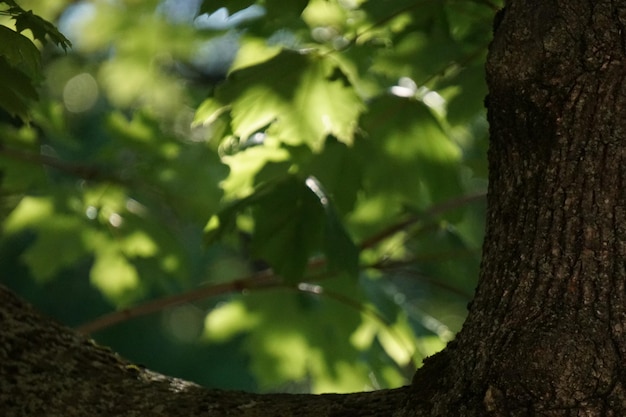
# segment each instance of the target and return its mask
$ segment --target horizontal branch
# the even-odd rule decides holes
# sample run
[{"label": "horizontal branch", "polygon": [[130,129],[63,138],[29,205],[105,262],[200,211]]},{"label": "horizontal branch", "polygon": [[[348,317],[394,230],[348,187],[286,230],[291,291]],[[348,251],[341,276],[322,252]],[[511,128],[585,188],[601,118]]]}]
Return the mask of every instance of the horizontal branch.
[{"label": "horizontal branch", "polygon": [[[240,292],[246,290],[255,290],[285,285],[284,280],[270,268],[244,278],[224,283],[210,285],[192,289],[183,293],[164,297],[146,302],[137,306],[109,313],[76,328],[80,332],[90,334],[131,319],[155,313],[176,306],[232,292]],[[363,242],[358,246],[362,249],[372,247],[396,233],[417,222],[476,201],[484,199],[485,193],[477,193],[449,200],[433,206],[420,215],[415,215],[391,226]],[[316,257],[309,261],[307,268],[310,271],[324,267],[327,261],[322,257]],[[384,265],[380,264],[373,266],[384,270]],[[316,276],[316,280],[320,280],[320,276]]]},{"label": "horizontal branch", "polygon": [[359,246],[362,249],[371,248],[397,233],[418,222],[444,213],[448,211],[456,209],[468,204],[483,200],[487,197],[485,192],[470,194],[451,199],[438,204],[433,205],[422,213],[416,214],[390,226],[378,233],[364,240]]},{"label": "horizontal branch", "polygon": [[61,172],[86,180],[94,180],[105,181],[125,185],[129,185],[119,177],[105,172],[95,167],[81,164],[75,164],[61,159],[38,153],[19,150],[5,146],[0,143],[0,154],[10,159],[34,165],[46,166]]},{"label": "horizontal branch", "polygon": [[[107,348],[98,346],[84,336],[42,316],[0,284],[0,346],[8,347],[0,350],[0,408],[6,416],[31,415],[95,415],[104,417],[173,416],[198,417],[215,416],[243,417],[256,416],[311,417],[350,416],[400,416],[400,411],[414,394],[410,387],[350,394],[256,394],[203,388],[193,383],[159,374],[126,361]],[[207,372],[211,372],[211,363],[205,364]]]}]

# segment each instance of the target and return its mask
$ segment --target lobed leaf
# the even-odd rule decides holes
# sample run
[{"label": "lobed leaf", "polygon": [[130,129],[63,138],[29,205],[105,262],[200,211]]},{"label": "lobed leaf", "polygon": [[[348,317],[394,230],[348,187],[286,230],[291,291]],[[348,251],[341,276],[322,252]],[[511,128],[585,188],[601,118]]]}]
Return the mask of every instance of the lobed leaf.
[{"label": "lobed leaf", "polygon": [[16,29],[20,32],[26,29],[30,29],[33,34],[34,38],[44,43],[46,43],[48,39],[58,46],[66,50],[71,46],[71,41],[64,36],[54,25],[41,17],[36,15],[31,11],[23,11],[13,16],[16,25]]},{"label": "lobed leaf", "polygon": [[235,135],[244,139],[269,125],[268,132],[290,145],[305,144],[315,150],[320,150],[326,137],[331,134],[347,144],[352,142],[356,128],[357,119],[363,108],[362,102],[339,67],[329,59],[311,54],[300,54],[289,51],[284,51],[271,59],[255,66],[244,68],[231,74],[227,82],[218,88],[216,95],[218,101],[231,106],[232,124]]},{"label": "lobed leaf", "polygon": [[359,143],[363,157],[370,161],[365,172],[369,189],[373,192],[400,196],[404,203],[416,207],[424,207],[434,202],[445,200],[461,193],[463,189],[459,171],[460,149],[448,136],[437,119],[426,105],[416,100],[388,95],[376,99],[370,104],[369,111],[361,120],[367,137]]},{"label": "lobed leaf", "polygon": [[220,212],[210,220],[205,229],[206,241],[210,243],[222,237],[235,226],[237,216],[247,209],[251,209],[255,226],[250,247],[253,256],[269,263],[274,269],[276,273],[291,281],[299,280],[304,276],[310,255],[324,254],[328,260],[329,270],[347,273],[352,276],[356,276],[358,269],[358,251],[336,214],[329,197],[315,178],[310,177],[303,181],[294,175],[261,185],[254,194],[234,202]]}]

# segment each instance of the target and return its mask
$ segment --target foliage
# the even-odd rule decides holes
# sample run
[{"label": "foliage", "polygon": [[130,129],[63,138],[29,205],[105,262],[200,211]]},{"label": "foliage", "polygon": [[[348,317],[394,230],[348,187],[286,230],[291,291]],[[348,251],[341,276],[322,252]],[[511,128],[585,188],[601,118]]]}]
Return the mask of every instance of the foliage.
[{"label": "foliage", "polygon": [[[42,299],[44,308],[72,325],[87,321],[113,308],[131,308],[146,300],[181,292],[188,303],[160,311],[159,320],[133,320],[94,336],[150,367],[209,384],[257,390],[345,391],[394,386],[405,383],[423,357],[443,347],[459,326],[477,274],[483,212],[480,197],[485,189],[484,59],[496,5],[483,1],[349,1],[331,0],[167,1],[59,2],[50,8],[24,1],[58,24],[74,46],[66,53],[53,45],[36,45],[18,32],[30,29],[35,39],[67,48],[71,43],[49,23],[11,1],[3,1],[17,31],[0,26],[0,70],[9,87],[0,91],[0,106],[8,113],[0,125],[0,156],[3,232],[0,248],[0,268],[8,273],[2,281]],[[26,125],[9,115],[30,119]]]},{"label": "foliage", "polygon": [[14,20],[15,31],[0,25],[0,75],[3,80],[10,80],[0,91],[0,106],[12,114],[26,117],[29,101],[37,99],[36,83],[40,81],[43,77],[39,52],[33,43],[25,36],[20,33],[28,28],[36,40],[46,42],[49,38],[52,42],[66,50],[72,44],[52,24],[29,11],[25,11],[14,0],[0,0],[0,15],[8,16]]}]

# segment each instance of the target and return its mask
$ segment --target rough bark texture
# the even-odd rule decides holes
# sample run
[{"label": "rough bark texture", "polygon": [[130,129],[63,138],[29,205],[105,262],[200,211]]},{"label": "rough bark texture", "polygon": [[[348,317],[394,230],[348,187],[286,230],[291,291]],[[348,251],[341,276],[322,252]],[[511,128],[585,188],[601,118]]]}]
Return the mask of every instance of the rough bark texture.
[{"label": "rough bark texture", "polygon": [[393,416],[407,400],[410,394],[409,388],[345,395],[303,395],[273,394],[263,395],[232,391],[208,390],[186,381],[161,375],[131,364],[107,349],[96,345],[87,338],[40,315],[4,287],[0,286],[0,415],[4,417],[70,417],[74,416],[133,417],[208,417],[234,416],[238,417],[261,416],[275,417],[362,416]]},{"label": "rough bark texture", "polygon": [[431,409],[432,416],[626,416],[625,368],[626,342],[626,45],[626,1],[522,0],[509,2],[496,30],[488,60],[490,143],[490,181],[487,228],[479,286],[463,330],[444,356],[447,367]]},{"label": "rough bark texture", "polygon": [[75,333],[39,316],[29,307],[0,286],[0,411],[3,416],[382,416],[626,416],[626,121],[626,0],[512,0],[501,17],[489,55],[487,71],[490,94],[487,100],[491,133],[487,231],[479,286],[467,320],[458,338],[441,353],[429,359],[415,377],[411,387],[372,393],[318,396],[294,395],[261,395],[210,390],[138,368]]}]

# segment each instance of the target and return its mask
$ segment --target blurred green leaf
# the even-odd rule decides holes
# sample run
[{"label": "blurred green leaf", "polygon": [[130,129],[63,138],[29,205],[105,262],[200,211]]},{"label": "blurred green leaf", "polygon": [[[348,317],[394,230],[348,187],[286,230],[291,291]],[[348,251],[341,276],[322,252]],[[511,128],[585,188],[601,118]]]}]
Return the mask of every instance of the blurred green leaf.
[{"label": "blurred green leaf", "polygon": [[483,65],[475,64],[460,71],[458,75],[442,83],[442,87],[451,86],[456,90],[455,94],[449,101],[447,108],[447,117],[449,122],[453,124],[467,123],[467,121],[484,111],[484,99],[487,94],[487,89]]},{"label": "blurred green leaf", "polygon": [[103,250],[98,252],[90,274],[92,283],[103,292],[105,296],[113,300],[117,300],[118,304],[123,305],[128,303],[121,300],[133,300],[129,295],[133,290],[137,290],[140,284],[140,280],[137,270],[121,252],[114,250]]},{"label": "blurred green leaf", "polygon": [[28,197],[23,199],[4,222],[4,233],[14,234],[25,229],[36,233],[35,243],[23,254],[23,258],[30,266],[34,277],[41,281],[49,280],[63,268],[68,267],[86,254],[87,250],[80,238],[84,225],[76,217],[65,215],[55,215],[53,203],[47,197],[40,198]]},{"label": "blurred green leaf", "polygon": [[[364,378],[367,374],[367,369],[359,366],[341,366],[352,361],[360,353],[355,347],[346,341],[346,337],[356,329],[361,321],[360,312],[322,295],[292,292],[288,290],[277,290],[270,292],[257,294],[246,299],[246,305],[266,325],[251,332],[246,340],[246,349],[252,356],[252,366],[259,378],[262,385],[270,387],[284,380],[302,380],[309,376],[314,376],[314,392],[320,392],[335,389],[338,381],[343,377],[348,380],[351,372],[360,374],[356,381],[343,381],[348,384],[345,389],[362,389]],[[306,336],[299,331],[306,328]],[[324,287],[315,287],[322,291]]]}]

